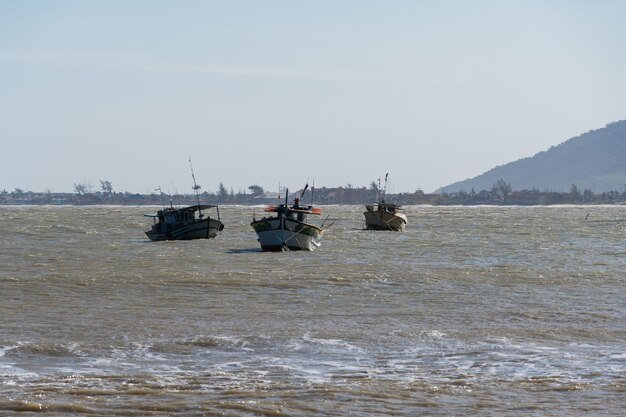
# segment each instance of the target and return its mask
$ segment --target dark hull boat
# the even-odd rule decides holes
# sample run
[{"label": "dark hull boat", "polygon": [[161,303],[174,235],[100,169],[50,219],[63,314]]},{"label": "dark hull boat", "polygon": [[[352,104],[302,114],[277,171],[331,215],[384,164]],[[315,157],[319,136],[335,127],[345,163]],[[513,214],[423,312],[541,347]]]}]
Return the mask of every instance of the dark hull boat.
[{"label": "dark hull boat", "polygon": [[[199,196],[198,191],[201,187],[196,183],[195,176],[191,162],[191,158],[189,158],[195,193],[198,204],[179,208],[174,208],[170,202],[170,207],[161,209],[155,214],[146,214],[145,217],[153,217],[154,223],[150,230],[145,232],[151,241],[179,240],[204,239],[215,238],[224,228],[224,224],[220,221],[219,210],[218,206],[212,205],[201,205],[199,201]],[[216,219],[209,216],[205,217],[203,210],[207,210],[215,207],[217,216]]]},{"label": "dark hull boat", "polygon": [[219,211],[217,219],[209,217],[204,218],[203,210],[216,207],[211,205],[195,205],[186,207],[178,208],[169,207],[158,211],[157,214],[147,214],[146,217],[153,217],[155,222],[150,230],[146,231],[146,235],[153,241],[176,240],[207,239],[216,237],[218,233],[224,229],[224,225],[219,219]]}]

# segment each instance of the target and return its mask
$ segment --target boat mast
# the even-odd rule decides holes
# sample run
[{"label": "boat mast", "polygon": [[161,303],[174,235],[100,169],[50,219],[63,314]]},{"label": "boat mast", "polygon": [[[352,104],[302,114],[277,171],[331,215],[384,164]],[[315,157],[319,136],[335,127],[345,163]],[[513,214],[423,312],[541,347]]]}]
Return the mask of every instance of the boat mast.
[{"label": "boat mast", "polygon": [[301,201],[305,193],[309,186],[308,183],[308,178],[305,186],[301,193],[300,198]]},{"label": "boat mast", "polygon": [[386,173],[385,178],[385,184],[384,188],[382,192],[382,197],[381,201],[383,201],[386,195],[388,182],[388,173]]},{"label": "boat mast", "polygon": [[165,203],[163,198],[163,194],[160,184],[159,187],[156,189],[154,190],[156,191],[158,190],[160,192],[160,196],[163,209],[165,209]]},{"label": "boat mast", "polygon": [[[195,192],[198,206],[200,205],[198,189],[202,188],[198,185],[197,185],[193,168],[191,159],[189,156],[189,161],[194,185],[193,188]],[[201,219],[203,216],[201,209],[199,209],[199,215]]]}]

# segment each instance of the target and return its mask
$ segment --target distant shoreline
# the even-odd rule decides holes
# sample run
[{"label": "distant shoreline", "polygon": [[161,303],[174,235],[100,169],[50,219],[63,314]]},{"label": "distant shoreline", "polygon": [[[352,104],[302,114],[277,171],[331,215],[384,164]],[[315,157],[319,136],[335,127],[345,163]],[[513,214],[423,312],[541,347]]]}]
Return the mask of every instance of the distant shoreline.
[{"label": "distant shoreline", "polygon": [[[153,194],[112,193],[63,193],[7,192],[0,192],[0,206],[17,206],[36,205],[59,206],[101,206],[105,205],[124,206],[182,206],[198,204],[227,205],[260,206],[284,201],[284,195],[278,198],[277,193],[271,197],[248,194],[239,194],[219,195],[204,193],[198,196],[192,195],[174,195],[170,196]],[[626,192],[610,191],[596,194],[588,190],[581,192],[574,188],[568,193],[531,190],[514,191],[495,188],[491,190],[483,190],[479,192],[468,192],[433,194],[426,194],[419,190],[413,193],[386,194],[384,200],[402,205],[463,206],[539,206],[562,205],[626,205]],[[339,187],[315,189],[312,204],[317,205],[364,205],[380,199],[378,190],[363,188],[356,189]],[[289,196],[290,201],[303,191],[299,190]],[[310,192],[303,199],[307,204],[310,199]]]}]

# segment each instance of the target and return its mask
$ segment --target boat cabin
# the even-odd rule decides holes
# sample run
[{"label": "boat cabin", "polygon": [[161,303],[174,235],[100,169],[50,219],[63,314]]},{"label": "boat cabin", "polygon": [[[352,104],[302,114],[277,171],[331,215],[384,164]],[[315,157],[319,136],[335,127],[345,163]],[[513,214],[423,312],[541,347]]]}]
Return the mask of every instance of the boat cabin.
[{"label": "boat cabin", "polygon": [[393,214],[404,211],[399,205],[392,203],[386,203],[383,201],[379,203],[374,203],[370,205],[366,205],[366,209],[368,212],[372,212],[376,211],[381,212],[381,211],[391,213]]},{"label": "boat cabin", "polygon": [[322,213],[322,210],[319,208],[313,208],[313,206],[300,206],[300,198],[295,198],[293,206],[282,204],[271,206],[266,207],[264,211],[268,212],[272,212],[276,213],[278,217],[283,216],[288,219],[295,220],[301,222],[306,222],[307,216],[309,214],[313,214],[318,215]]},{"label": "boat cabin", "polygon": [[169,207],[159,211],[155,214],[146,214],[147,217],[153,217],[156,224],[171,224],[195,222],[197,220],[196,211],[199,212],[199,219],[203,219],[204,215],[201,210],[216,207],[212,205],[195,205],[181,208]]}]

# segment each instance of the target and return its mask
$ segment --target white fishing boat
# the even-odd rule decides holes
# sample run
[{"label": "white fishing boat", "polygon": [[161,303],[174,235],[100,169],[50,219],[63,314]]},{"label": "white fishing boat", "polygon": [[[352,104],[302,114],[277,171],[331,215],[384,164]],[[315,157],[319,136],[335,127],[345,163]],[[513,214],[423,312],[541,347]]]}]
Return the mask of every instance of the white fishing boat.
[{"label": "white fishing boat", "polygon": [[264,211],[275,215],[257,220],[253,218],[251,225],[258,237],[259,242],[263,251],[276,251],[297,250],[312,251],[319,247],[324,233],[323,225],[317,226],[307,222],[307,215],[321,215],[322,209],[311,206],[300,206],[300,200],[306,191],[307,185],[299,198],[295,197],[293,205],[288,206],[288,191],[286,192],[285,203],[266,207]]},{"label": "white fishing boat", "polygon": [[365,219],[365,228],[368,230],[378,230],[401,231],[405,229],[407,222],[407,218],[401,206],[397,204],[385,202],[384,198],[387,190],[388,174],[385,175],[385,186],[381,189],[379,179],[379,201],[366,206]]},{"label": "white fishing boat", "polygon": [[[190,206],[175,208],[170,201],[170,207],[165,207],[154,214],[145,214],[144,216],[153,218],[154,222],[150,230],[145,232],[148,237],[153,241],[176,240],[207,239],[215,238],[224,228],[224,224],[220,221],[219,208],[215,205],[204,205],[200,204],[198,191],[201,187],[196,182],[190,157],[189,159],[196,197],[198,204]],[[217,219],[210,216],[205,217],[203,210],[207,210],[212,208],[216,209]]]}]

